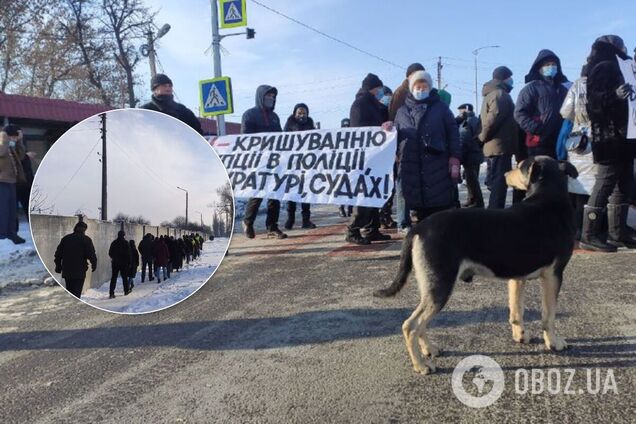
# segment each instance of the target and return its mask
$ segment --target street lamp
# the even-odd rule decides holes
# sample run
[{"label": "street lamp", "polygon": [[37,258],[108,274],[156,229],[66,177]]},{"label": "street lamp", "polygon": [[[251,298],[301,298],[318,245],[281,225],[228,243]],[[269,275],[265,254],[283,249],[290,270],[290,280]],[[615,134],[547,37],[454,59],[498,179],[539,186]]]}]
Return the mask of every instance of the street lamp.
[{"label": "street lamp", "polygon": [[171,27],[169,24],[164,24],[159,30],[155,37],[151,29],[146,33],[147,39],[147,44],[142,45],[140,48],[141,55],[149,58],[150,67],[151,71],[151,79],[156,75],[156,66],[155,62],[156,58],[156,52],[154,46],[155,41],[156,41],[168,33]]},{"label": "street lamp", "polygon": [[478,107],[479,103],[478,96],[478,57],[479,51],[484,49],[491,48],[498,48],[501,46],[497,45],[493,45],[489,46],[483,46],[476,49],[472,51],[472,53],[475,57],[474,61],[475,79],[475,103],[474,108],[476,112],[475,112],[477,115],[478,111]]},{"label": "street lamp", "polygon": [[188,220],[188,190],[185,189],[180,187],[176,187],[180,190],[184,191],[186,194],[186,203],[185,216],[186,222],[185,224],[187,230]]}]

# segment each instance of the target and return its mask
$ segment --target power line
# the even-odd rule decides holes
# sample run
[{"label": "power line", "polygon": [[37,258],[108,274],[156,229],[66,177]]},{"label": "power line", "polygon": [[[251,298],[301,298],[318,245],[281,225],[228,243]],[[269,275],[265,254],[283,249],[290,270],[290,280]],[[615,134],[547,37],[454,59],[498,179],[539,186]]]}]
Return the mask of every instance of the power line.
[{"label": "power line", "polygon": [[89,157],[94,150],[98,143],[99,144],[100,140],[98,140],[93,146],[86,156],[85,157],[80,165],[70,178],[62,188],[55,196],[51,202],[53,205],[57,199],[62,192],[66,189],[71,182],[81,169]]},{"label": "power line", "polygon": [[322,31],[308,25],[302,22],[266,5],[256,0],[250,0],[254,3],[270,11],[310,30],[316,33],[352,49],[368,56],[376,59],[383,62],[395,67],[402,69],[406,69],[405,67],[397,64],[367,51],[361,49],[347,42],[330,35]]}]

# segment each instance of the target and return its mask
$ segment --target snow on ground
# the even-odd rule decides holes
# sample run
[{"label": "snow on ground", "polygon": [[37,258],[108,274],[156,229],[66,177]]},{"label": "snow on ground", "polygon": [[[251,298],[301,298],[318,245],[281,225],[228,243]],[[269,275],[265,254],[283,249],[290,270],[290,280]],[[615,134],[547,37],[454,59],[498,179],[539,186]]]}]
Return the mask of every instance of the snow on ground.
[{"label": "snow on ground", "polygon": [[25,243],[17,245],[7,239],[0,240],[0,290],[7,287],[41,285],[46,282],[54,285],[54,281],[50,276],[39,258],[35,249],[29,228],[29,224],[25,221],[20,221],[19,230],[19,235],[27,241]]},{"label": "snow on ground", "polygon": [[181,271],[171,273],[171,278],[158,284],[156,279],[151,282],[147,280],[141,284],[141,274],[139,270],[134,280],[135,287],[129,295],[124,296],[122,281],[119,277],[115,293],[116,299],[109,299],[109,293],[110,279],[97,289],[89,289],[80,299],[91,305],[104,310],[115,312],[130,313],[130,314],[152,312],[171,306],[185,299],[199,289],[210,277],[215,271],[222,259],[229,243],[229,238],[215,238],[214,241],[205,241],[201,256],[189,265],[185,263]]}]

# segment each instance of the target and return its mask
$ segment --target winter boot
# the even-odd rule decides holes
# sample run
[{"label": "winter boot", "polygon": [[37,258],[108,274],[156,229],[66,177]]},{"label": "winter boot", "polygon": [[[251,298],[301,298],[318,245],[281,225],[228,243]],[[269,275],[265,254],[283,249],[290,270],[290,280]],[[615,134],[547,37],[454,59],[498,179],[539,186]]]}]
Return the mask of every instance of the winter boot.
[{"label": "winter boot", "polygon": [[370,241],[366,238],[362,236],[359,229],[354,229],[348,228],[345,237],[345,241],[346,241],[350,243],[361,245],[366,245],[370,244]]},{"label": "winter boot", "polygon": [[308,213],[303,213],[302,220],[302,228],[305,229],[314,229],[317,227],[316,226],[310,219],[310,214]]},{"label": "winter boot", "polygon": [[391,236],[390,235],[381,233],[378,229],[375,228],[370,231],[369,231],[365,237],[371,242],[376,241],[386,241],[391,240]]},{"label": "winter boot", "polygon": [[340,217],[347,217],[347,214],[345,210],[345,206],[344,205],[340,205],[339,208],[339,213]]},{"label": "winter boot", "polygon": [[606,216],[606,212],[604,208],[586,206],[584,208],[584,213],[581,240],[579,244],[580,249],[599,252],[616,252],[616,247],[607,243],[603,233]]},{"label": "winter boot", "polygon": [[109,299],[113,299],[115,298],[115,294],[114,293],[110,293],[109,295]]},{"label": "winter boot", "polygon": [[279,239],[283,239],[287,238],[287,234],[284,233],[275,225],[268,230],[267,236],[269,237],[273,237]]},{"label": "winter boot", "polygon": [[607,210],[608,222],[608,244],[617,247],[626,247],[630,249],[636,249],[636,239],[628,229],[627,224],[627,218],[629,210],[629,204],[608,204]]},{"label": "winter boot", "polygon": [[242,221],[242,227],[245,235],[248,239],[252,239],[255,238],[255,234],[253,224]]},{"label": "winter boot", "polygon": [[284,225],[284,227],[286,230],[290,230],[293,228],[295,221],[295,217],[292,215],[288,215],[288,217]]},{"label": "winter boot", "polygon": [[25,239],[22,238],[16,234],[12,237],[9,239],[15,244],[20,244],[25,243]]}]

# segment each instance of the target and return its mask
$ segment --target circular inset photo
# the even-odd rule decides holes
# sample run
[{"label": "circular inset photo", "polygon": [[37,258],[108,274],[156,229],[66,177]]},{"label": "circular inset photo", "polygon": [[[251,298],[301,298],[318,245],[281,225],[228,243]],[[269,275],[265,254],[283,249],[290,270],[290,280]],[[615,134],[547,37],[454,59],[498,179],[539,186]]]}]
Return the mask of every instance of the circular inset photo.
[{"label": "circular inset photo", "polygon": [[177,119],[159,112],[137,109],[121,109],[96,115],[75,125],[53,144],[37,170],[30,196],[30,226],[35,247],[46,268],[62,287],[87,304],[106,311],[131,314],[154,312],[179,303],[197,291],[215,272],[228,249],[234,222],[234,200],[227,172],[214,150],[201,135]]}]

